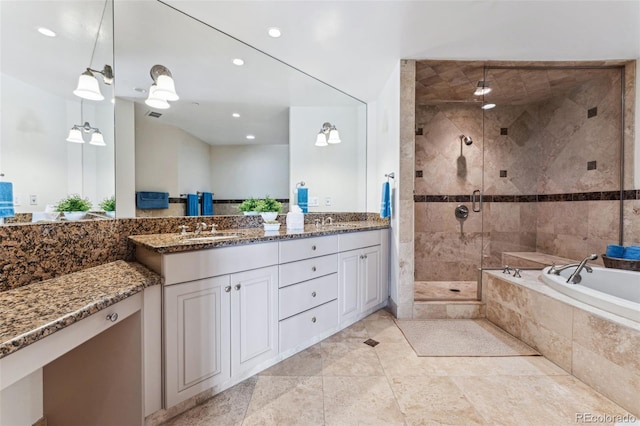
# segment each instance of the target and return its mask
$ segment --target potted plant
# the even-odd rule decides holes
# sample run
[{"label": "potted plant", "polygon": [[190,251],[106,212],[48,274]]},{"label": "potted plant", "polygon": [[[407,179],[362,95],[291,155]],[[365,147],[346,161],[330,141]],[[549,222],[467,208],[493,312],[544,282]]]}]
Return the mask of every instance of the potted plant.
[{"label": "potted plant", "polygon": [[105,213],[108,217],[115,218],[115,211],[116,205],[115,196],[110,196],[112,197],[107,198],[100,202],[99,206],[105,211]]},{"label": "potted plant", "polygon": [[238,211],[243,212],[245,216],[246,215],[256,215],[257,213],[256,209],[258,204],[258,200],[252,197],[250,197],[250,198],[243,201],[238,207]]},{"label": "potted plant", "polygon": [[91,209],[92,205],[88,198],[83,198],[77,194],[73,194],[61,200],[56,207],[56,211],[63,212],[66,219],[70,221],[82,220],[86,215],[86,212]]},{"label": "potted plant", "polygon": [[267,195],[264,199],[258,201],[256,211],[260,213],[262,217],[265,222],[272,221],[276,220],[278,213],[282,212],[282,204],[276,200],[271,198]]}]

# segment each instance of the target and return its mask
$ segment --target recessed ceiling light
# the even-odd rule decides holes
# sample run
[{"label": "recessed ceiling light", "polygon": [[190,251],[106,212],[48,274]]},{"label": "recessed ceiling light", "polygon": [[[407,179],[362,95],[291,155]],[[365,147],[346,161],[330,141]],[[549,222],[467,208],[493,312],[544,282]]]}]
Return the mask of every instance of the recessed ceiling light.
[{"label": "recessed ceiling light", "polygon": [[236,58],[232,61],[234,65],[240,66],[244,65],[244,61],[243,60],[239,58]]},{"label": "recessed ceiling light", "polygon": [[484,110],[488,110],[493,108],[497,105],[492,103],[486,103],[488,104],[484,104],[481,108]]},{"label": "recessed ceiling light", "polygon": [[268,34],[273,38],[279,38],[282,34],[280,29],[276,27],[272,27],[268,29]]},{"label": "recessed ceiling light", "polygon": [[237,118],[241,117],[240,116],[240,114],[238,113],[234,113],[233,112],[232,117]]},{"label": "recessed ceiling light", "polygon": [[255,139],[255,135],[250,134],[246,136],[246,139],[253,140]]},{"label": "recessed ceiling light", "polygon": [[45,36],[50,37],[56,37],[57,35],[53,30],[43,27],[39,27],[37,30],[39,33]]}]

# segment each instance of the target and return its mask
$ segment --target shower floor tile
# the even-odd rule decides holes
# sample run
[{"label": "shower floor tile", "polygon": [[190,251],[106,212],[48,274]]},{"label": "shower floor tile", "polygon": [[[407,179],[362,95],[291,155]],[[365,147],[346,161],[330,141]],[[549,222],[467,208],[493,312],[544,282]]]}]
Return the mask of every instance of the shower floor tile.
[{"label": "shower floor tile", "polygon": [[414,301],[445,300],[477,300],[477,281],[415,281],[414,286]]}]

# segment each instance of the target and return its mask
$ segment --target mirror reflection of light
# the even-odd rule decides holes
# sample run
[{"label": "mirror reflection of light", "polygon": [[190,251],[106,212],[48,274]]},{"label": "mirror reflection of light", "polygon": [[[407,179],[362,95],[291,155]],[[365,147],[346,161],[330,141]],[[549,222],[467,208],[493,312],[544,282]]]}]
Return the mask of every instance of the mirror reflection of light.
[{"label": "mirror reflection of light", "polygon": [[240,114],[238,113],[233,113],[232,116],[234,118],[239,118],[240,116]]},{"label": "mirror reflection of light", "polygon": [[233,64],[237,66],[241,66],[244,65],[244,60],[243,60],[239,58],[236,58],[232,60]]},{"label": "mirror reflection of light", "polygon": [[492,109],[497,105],[492,103],[486,103],[488,104],[484,104],[481,108],[484,110],[487,110]]},{"label": "mirror reflection of light", "polygon": [[250,134],[246,136],[246,139],[253,140],[255,139],[255,135]]}]

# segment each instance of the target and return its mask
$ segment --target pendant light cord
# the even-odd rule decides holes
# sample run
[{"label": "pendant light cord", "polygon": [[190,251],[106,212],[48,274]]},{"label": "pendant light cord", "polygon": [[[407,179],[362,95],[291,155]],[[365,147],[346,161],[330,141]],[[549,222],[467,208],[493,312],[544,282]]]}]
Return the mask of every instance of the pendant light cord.
[{"label": "pendant light cord", "polygon": [[98,30],[92,52],[90,61],[89,68],[91,68],[93,61],[99,38],[105,14],[108,1],[109,0],[105,0],[105,1],[102,13]]}]

